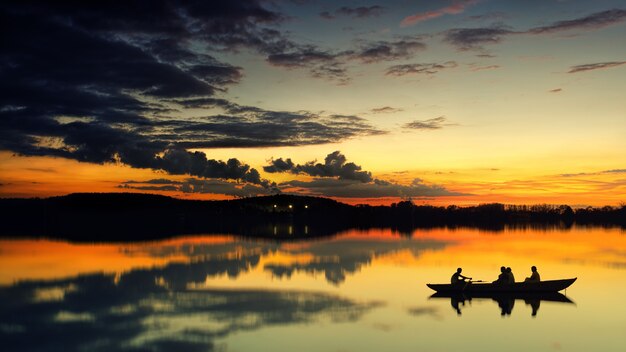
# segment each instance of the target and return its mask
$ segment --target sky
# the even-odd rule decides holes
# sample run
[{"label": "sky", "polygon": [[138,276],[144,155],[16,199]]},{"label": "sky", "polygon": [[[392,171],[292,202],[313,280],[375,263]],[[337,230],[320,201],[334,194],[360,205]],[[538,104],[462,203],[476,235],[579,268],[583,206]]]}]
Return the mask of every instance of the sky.
[{"label": "sky", "polygon": [[8,1],[0,3],[0,197],[44,197],[79,192],[144,192],[193,199],[225,199],[281,193],[331,197],[349,203],[387,204],[408,198],[418,204],[463,205],[497,202],[519,204],[619,205],[626,200],[626,1],[525,0],[335,1],[86,1]]}]

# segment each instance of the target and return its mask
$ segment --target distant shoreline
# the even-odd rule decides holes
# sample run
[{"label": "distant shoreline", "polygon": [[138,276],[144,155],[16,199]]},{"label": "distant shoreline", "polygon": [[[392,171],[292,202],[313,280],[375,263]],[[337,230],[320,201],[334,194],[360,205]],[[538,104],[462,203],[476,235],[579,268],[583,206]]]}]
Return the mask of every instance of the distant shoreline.
[{"label": "distant shoreline", "polygon": [[59,197],[0,199],[0,237],[23,238],[41,237],[84,242],[98,242],[150,240],[205,233],[223,233],[247,237],[289,240],[329,236],[351,229],[389,228],[403,234],[410,234],[413,230],[423,228],[448,227],[454,228],[469,227],[498,232],[510,228],[569,228],[575,226],[598,226],[626,228],[626,206],[573,209],[566,205],[507,205],[496,203],[468,207],[415,205],[407,200],[387,206],[349,205],[328,198],[286,195],[278,195],[218,201],[184,200],[158,195],[138,193],[77,193]]}]

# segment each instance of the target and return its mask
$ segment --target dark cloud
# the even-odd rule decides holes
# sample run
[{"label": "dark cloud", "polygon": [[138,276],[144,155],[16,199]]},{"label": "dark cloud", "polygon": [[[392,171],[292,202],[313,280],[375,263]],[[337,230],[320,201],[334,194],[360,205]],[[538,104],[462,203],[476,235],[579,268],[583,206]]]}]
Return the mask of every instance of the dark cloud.
[{"label": "dark cloud", "polygon": [[268,56],[268,62],[274,66],[292,69],[308,69],[313,77],[327,79],[344,84],[349,81],[347,65],[354,60],[365,64],[371,64],[386,61],[392,61],[411,58],[416,52],[425,49],[426,45],[422,42],[411,38],[406,38],[393,41],[362,42],[356,48],[342,51],[323,50],[318,47],[310,45],[294,47],[287,51],[273,53]]},{"label": "dark cloud", "polygon": [[610,170],[604,170],[603,173],[626,173],[626,169],[612,169]]},{"label": "dark cloud", "polygon": [[299,192],[314,195],[333,197],[352,198],[356,198],[405,197],[426,198],[446,196],[459,196],[464,194],[447,190],[447,189],[439,185],[430,185],[423,183],[420,179],[416,179],[411,185],[402,185],[376,179],[368,183],[352,180],[345,180],[330,178],[319,178],[312,181],[300,181],[294,180],[281,183],[277,186],[282,189],[291,188],[296,188]]},{"label": "dark cloud", "polygon": [[587,64],[579,65],[570,67],[570,69],[567,73],[575,73],[593,70],[603,69],[615,67],[620,66],[626,64],[626,61],[618,61],[614,62],[607,62]]},{"label": "dark cloud", "polygon": [[611,170],[606,170],[595,172],[590,172],[570,173],[560,174],[560,176],[565,177],[589,176],[593,175],[610,174],[617,174],[626,173],[626,169],[609,169]]},{"label": "dark cloud", "polygon": [[370,111],[375,114],[386,113],[392,113],[399,112],[403,111],[403,109],[390,107],[391,106],[383,106],[385,107],[375,108],[371,109]]},{"label": "dark cloud", "polygon": [[323,164],[315,161],[308,162],[304,164],[295,164],[289,159],[283,160],[282,158],[270,160],[270,165],[263,168],[266,172],[272,173],[281,172],[289,172],[295,174],[303,174],[316,177],[336,177],[341,180],[355,180],[361,182],[370,182],[373,180],[370,172],[363,171],[361,167],[352,162],[348,162],[345,156],[338,151],[327,155]]},{"label": "dark cloud", "polygon": [[[349,122],[342,116],[321,116],[305,112],[272,111],[238,104],[214,96],[241,80],[243,69],[220,61],[206,52],[232,51],[246,47],[263,54],[281,53],[296,46],[270,27],[283,22],[283,16],[261,6],[258,1],[214,2],[194,1],[175,3],[164,1],[142,1],[121,4],[30,1],[13,2],[0,4],[0,21],[4,34],[0,55],[0,149],[23,155],[49,155],[96,163],[122,163],[135,167],[162,170],[172,174],[186,174],[199,177],[229,179],[267,185],[256,170],[236,159],[222,161],[210,159],[203,153],[186,151],[192,148],[233,147],[322,144],[357,136],[383,133],[356,116]],[[179,110],[207,106],[221,109],[227,114],[202,117],[183,117]],[[325,74],[341,74],[341,70],[325,65]]]},{"label": "dark cloud", "polygon": [[353,57],[364,63],[374,63],[382,61],[392,61],[400,59],[406,59],[412,57],[417,51],[425,49],[426,45],[419,41],[407,39],[408,40],[400,40],[391,42],[387,41],[382,41],[369,43],[361,47],[358,51],[354,53]]},{"label": "dark cloud", "polygon": [[327,19],[334,19],[339,16],[346,16],[356,18],[360,18],[379,17],[384,13],[385,9],[384,7],[377,5],[372,6],[350,7],[342,7],[336,10],[333,14],[327,11],[321,12],[320,17]]},{"label": "dark cloud", "polygon": [[444,32],[444,41],[453,45],[459,50],[483,50],[483,45],[500,43],[504,37],[515,34],[541,35],[573,30],[596,30],[611,25],[626,21],[626,10],[620,9],[609,10],[598,12],[582,17],[570,20],[557,21],[548,25],[536,27],[523,31],[515,31],[505,26],[499,25],[481,28],[455,28]]},{"label": "dark cloud", "polygon": [[506,28],[499,26],[494,27],[478,28],[457,28],[448,30],[444,34],[444,41],[454,46],[459,50],[465,51],[466,50],[483,50],[482,46],[486,44],[495,44],[500,43],[505,36],[516,33],[515,32]]},{"label": "dark cloud", "polygon": [[395,65],[388,68],[385,75],[397,76],[401,76],[415,74],[423,74],[430,75],[435,74],[442,70],[457,67],[457,63],[454,61],[450,61],[442,63],[427,63],[409,64]]},{"label": "dark cloud", "polygon": [[290,180],[276,185],[281,190],[296,188],[296,193],[302,193],[320,196],[357,198],[366,197],[374,198],[383,197],[430,197],[463,195],[460,193],[452,192],[439,185],[429,185],[417,178],[409,185],[402,185],[379,179],[373,178],[371,172],[363,170],[361,166],[348,162],[345,156],[338,151],[327,155],[323,164],[313,161],[302,164],[296,164],[289,158],[270,159],[270,165],[263,167],[264,171],[271,173],[283,173],[302,174],[318,178],[311,181]]},{"label": "dark cloud", "polygon": [[417,120],[404,124],[403,128],[409,129],[424,130],[430,130],[441,129],[445,126],[449,126],[450,124],[446,122],[446,118],[443,116],[438,116],[440,117],[424,120]]},{"label": "dark cloud", "polygon": [[323,50],[311,45],[295,48],[289,51],[272,54],[268,56],[268,62],[274,66],[283,67],[290,69],[299,68],[307,68],[313,77],[327,79],[341,83],[347,83],[349,80],[345,66],[345,53],[335,53]]},{"label": "dark cloud", "polygon": [[126,181],[119,185],[120,188],[127,189],[154,191],[169,191],[187,193],[212,194],[220,194],[237,197],[247,197],[267,195],[280,192],[274,185],[260,186],[247,183],[243,184],[217,180],[210,180],[193,178],[189,178],[183,181],[179,181],[164,179],[156,179],[144,181]]},{"label": "dark cloud", "polygon": [[546,26],[536,27],[528,30],[528,33],[535,34],[545,34],[558,32],[562,31],[582,29],[599,29],[614,24],[622,22],[626,20],[626,10],[622,9],[613,9],[591,14],[587,16],[571,20],[558,21]]}]

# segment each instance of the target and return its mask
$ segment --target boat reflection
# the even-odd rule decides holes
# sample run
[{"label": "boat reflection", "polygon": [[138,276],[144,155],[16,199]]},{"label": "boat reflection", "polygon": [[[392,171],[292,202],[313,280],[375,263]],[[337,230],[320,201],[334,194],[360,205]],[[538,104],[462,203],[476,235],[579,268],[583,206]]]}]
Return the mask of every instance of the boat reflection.
[{"label": "boat reflection", "polygon": [[556,302],[568,304],[575,304],[568,297],[558,292],[536,293],[447,293],[438,292],[430,296],[430,299],[450,299],[451,306],[456,311],[458,316],[462,315],[462,308],[471,305],[472,300],[486,300],[490,299],[498,303],[502,316],[510,316],[512,312],[516,300],[522,300],[527,305],[531,306],[531,314],[534,318],[537,314],[541,304],[541,301]]}]

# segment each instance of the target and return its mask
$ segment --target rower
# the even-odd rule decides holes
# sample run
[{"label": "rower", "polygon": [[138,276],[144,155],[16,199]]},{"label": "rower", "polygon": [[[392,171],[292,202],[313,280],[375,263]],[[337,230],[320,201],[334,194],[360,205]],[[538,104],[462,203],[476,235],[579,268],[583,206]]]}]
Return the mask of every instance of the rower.
[{"label": "rower", "polygon": [[540,282],[540,276],[535,265],[531,267],[531,272],[532,272],[531,276],[526,278],[525,281],[526,282]]},{"label": "rower", "polygon": [[506,267],[502,266],[500,269],[501,273],[499,275],[497,280],[493,281],[493,283],[498,284],[508,283],[509,281],[509,277],[507,273]]},{"label": "rower", "polygon": [[457,271],[452,275],[451,279],[451,283],[454,284],[458,284],[467,282],[464,280],[471,280],[472,278],[461,275],[462,269],[463,268],[457,268]]}]

